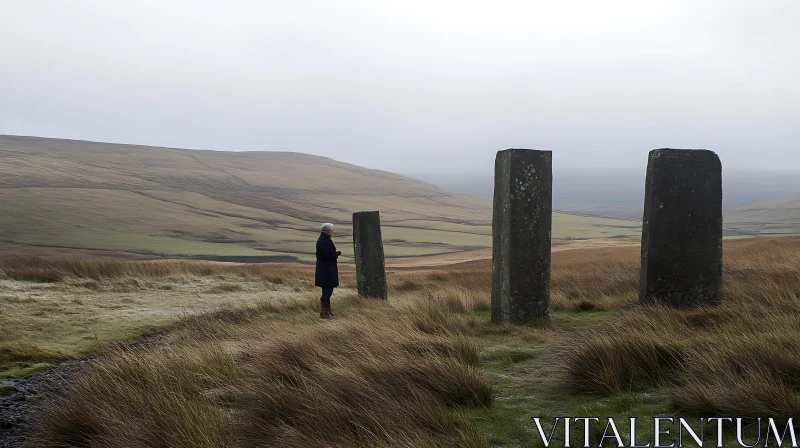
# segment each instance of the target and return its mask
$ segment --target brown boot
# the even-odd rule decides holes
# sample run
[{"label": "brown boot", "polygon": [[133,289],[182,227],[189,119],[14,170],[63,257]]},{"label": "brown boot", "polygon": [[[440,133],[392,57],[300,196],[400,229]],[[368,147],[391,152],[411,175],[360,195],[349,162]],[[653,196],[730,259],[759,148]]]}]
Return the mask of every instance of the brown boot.
[{"label": "brown boot", "polygon": [[328,313],[330,316],[331,317],[335,317],[335,315],[332,310],[330,305],[327,306]]},{"label": "brown boot", "polygon": [[322,305],[321,307],[320,318],[323,319],[329,319],[331,318],[330,311],[330,307],[328,306]]}]

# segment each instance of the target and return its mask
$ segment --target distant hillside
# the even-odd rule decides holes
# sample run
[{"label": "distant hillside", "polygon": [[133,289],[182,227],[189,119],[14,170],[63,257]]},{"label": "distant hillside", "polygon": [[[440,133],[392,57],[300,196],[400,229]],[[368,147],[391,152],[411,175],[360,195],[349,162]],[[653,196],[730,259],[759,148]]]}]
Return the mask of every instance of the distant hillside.
[{"label": "distant hillside", "polygon": [[[491,200],[452,193],[428,183],[392,173],[368,169],[317,156],[283,152],[240,152],[206,151],[0,135],[0,250],[4,253],[45,253],[78,249],[156,255],[226,256],[312,260],[314,244],[321,222],[337,223],[337,242],[345,255],[352,253],[350,217],[353,211],[376,209],[381,211],[386,255],[392,257],[448,253],[484,247],[491,245]],[[639,237],[639,223],[587,216],[555,214],[553,238]]]},{"label": "distant hillside", "polygon": [[767,236],[794,235],[800,233],[800,195],[793,195],[788,197],[758,202],[733,209],[728,211],[725,216],[725,225],[727,233],[731,235],[754,236]]}]

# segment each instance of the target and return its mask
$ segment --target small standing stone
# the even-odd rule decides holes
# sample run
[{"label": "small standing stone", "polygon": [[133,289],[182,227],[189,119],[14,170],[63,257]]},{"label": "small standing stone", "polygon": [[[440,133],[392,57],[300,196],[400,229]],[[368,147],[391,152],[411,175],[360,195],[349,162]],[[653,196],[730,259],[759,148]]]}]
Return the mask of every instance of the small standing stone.
[{"label": "small standing stone", "polygon": [[526,149],[508,149],[497,153],[495,165],[495,177],[493,215],[493,246],[491,316],[494,323],[525,323],[549,318],[551,265],[552,187],[552,152]]},{"label": "small standing stone", "polygon": [[720,303],[722,274],[722,239],[723,229],[722,206],[722,171],[720,159],[713,151],[705,150],[657,149],[650,152],[646,176],[641,255],[640,304],[662,303],[677,307],[688,307]]},{"label": "small standing stone", "polygon": [[384,253],[381,232],[379,211],[362,211],[353,213],[353,240],[357,283],[359,296],[369,298],[387,299],[387,285],[384,260]]}]

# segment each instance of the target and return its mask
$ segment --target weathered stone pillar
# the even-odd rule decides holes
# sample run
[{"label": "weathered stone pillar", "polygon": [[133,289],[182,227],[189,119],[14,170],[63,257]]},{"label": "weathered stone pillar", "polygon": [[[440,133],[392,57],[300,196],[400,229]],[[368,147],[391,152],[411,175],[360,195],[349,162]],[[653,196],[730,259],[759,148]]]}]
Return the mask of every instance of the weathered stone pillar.
[{"label": "weathered stone pillar", "polygon": [[494,323],[525,323],[540,319],[549,319],[551,264],[552,184],[552,152],[546,151],[519,149],[508,149],[497,153],[495,164],[495,177],[493,215],[493,246],[491,316]]},{"label": "weathered stone pillar", "polygon": [[641,253],[640,304],[663,303],[678,307],[688,307],[705,304],[718,304],[720,300],[722,272],[722,171],[720,159],[713,151],[704,150],[657,149],[650,152],[646,176]]},{"label": "weathered stone pillar", "polygon": [[370,298],[387,299],[387,287],[379,212],[375,211],[362,211],[353,213],[353,241],[357,283],[359,296]]}]

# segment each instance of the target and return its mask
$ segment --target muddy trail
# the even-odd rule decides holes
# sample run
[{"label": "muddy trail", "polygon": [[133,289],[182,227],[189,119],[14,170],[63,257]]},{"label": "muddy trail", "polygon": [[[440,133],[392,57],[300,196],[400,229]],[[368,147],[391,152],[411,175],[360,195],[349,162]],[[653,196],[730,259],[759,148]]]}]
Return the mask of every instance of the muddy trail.
[{"label": "muddy trail", "polygon": [[[43,412],[60,396],[66,391],[69,384],[83,371],[102,358],[102,353],[95,358],[84,360],[69,360],[58,363],[55,367],[36,375],[24,378],[0,378],[0,384],[11,385],[16,389],[12,394],[0,397],[0,448],[15,448],[32,447],[31,438],[41,426]],[[144,337],[140,340],[121,345],[128,348],[146,350],[159,343],[167,333],[162,331]]]},{"label": "muddy trail", "polygon": [[27,378],[13,379],[0,379],[1,383],[14,385],[16,391],[10,395],[0,397],[0,448],[25,447],[27,441],[40,424],[41,410],[49,406],[69,382],[84,369],[88,362],[83,360],[70,360],[60,363],[55,367],[44,372]]}]

